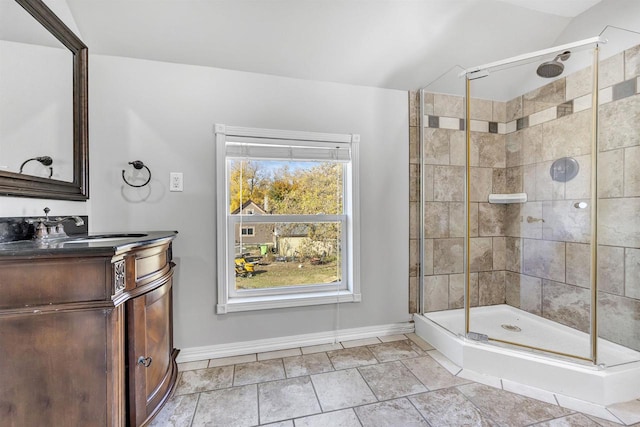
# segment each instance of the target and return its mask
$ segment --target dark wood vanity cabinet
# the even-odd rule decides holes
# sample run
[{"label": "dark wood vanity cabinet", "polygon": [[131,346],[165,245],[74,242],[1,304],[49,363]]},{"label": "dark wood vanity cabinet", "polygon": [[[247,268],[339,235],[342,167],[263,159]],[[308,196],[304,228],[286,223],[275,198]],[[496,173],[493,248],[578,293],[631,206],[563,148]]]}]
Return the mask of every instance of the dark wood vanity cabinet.
[{"label": "dark wood vanity cabinet", "polygon": [[84,253],[81,247],[73,251],[31,251],[24,255],[0,256],[0,426],[139,426],[148,423],[171,394],[177,378],[176,351],[173,346],[172,321],[172,300],[173,268],[170,236],[149,241],[119,247],[92,248]]},{"label": "dark wood vanity cabinet", "polygon": [[[128,386],[130,390],[128,420],[130,425],[141,425],[156,411],[169,395],[170,389],[176,382],[177,372],[174,368],[177,351],[173,348],[171,315],[172,301],[172,267],[165,251],[153,249],[140,252],[136,258],[136,289],[145,288],[153,289],[126,301],[127,334],[128,338]],[[167,272],[162,271],[168,267]],[[152,277],[157,274],[157,278]]]}]

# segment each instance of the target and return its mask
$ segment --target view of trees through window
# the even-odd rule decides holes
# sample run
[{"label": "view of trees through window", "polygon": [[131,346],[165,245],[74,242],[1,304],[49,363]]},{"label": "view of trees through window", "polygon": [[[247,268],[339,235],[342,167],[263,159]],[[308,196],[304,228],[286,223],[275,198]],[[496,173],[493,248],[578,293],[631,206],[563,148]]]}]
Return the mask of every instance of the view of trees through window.
[{"label": "view of trees through window", "polygon": [[[287,286],[300,286],[340,282],[342,273],[340,254],[341,233],[343,224],[342,220],[318,219],[322,215],[341,215],[343,211],[343,164],[335,162],[228,159],[228,176],[229,212],[235,219],[235,253],[236,289],[260,289]],[[265,222],[265,216],[278,216],[277,221]],[[250,235],[243,230],[250,226],[254,232]]]},{"label": "view of trees through window", "polygon": [[269,214],[337,214],[342,213],[343,172],[342,164],[333,162],[296,161],[252,160],[230,160],[229,199],[230,212],[233,213],[239,209],[241,203],[251,201],[264,210]]}]

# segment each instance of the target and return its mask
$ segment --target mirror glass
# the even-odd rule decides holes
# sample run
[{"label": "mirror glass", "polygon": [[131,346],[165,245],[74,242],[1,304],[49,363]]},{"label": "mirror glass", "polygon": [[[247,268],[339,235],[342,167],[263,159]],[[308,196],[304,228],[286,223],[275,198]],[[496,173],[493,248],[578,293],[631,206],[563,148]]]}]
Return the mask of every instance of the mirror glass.
[{"label": "mirror glass", "polygon": [[0,9],[0,170],[69,182],[73,182],[73,85],[73,54],[19,5],[12,1],[1,1]]},{"label": "mirror glass", "polygon": [[84,200],[88,198],[87,107],[87,48],[41,0],[0,0],[0,195],[8,195],[75,200]]}]

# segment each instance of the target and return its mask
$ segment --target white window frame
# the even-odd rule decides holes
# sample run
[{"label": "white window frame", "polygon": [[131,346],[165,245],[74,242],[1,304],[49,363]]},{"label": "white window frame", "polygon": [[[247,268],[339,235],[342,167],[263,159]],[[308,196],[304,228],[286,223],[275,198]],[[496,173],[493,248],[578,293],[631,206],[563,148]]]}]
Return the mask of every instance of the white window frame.
[{"label": "white window frame", "polygon": [[[228,126],[221,124],[215,124],[216,154],[217,226],[217,260],[218,264],[217,283],[218,298],[216,309],[217,314],[242,311],[361,301],[360,285],[359,210],[358,148],[360,137],[356,134],[338,134],[292,131]],[[345,164],[343,205],[345,210],[339,215],[231,215],[229,209],[227,158],[227,143],[240,141],[257,142],[261,144],[295,144],[309,147],[350,146],[351,160]],[[235,226],[242,221],[243,228],[247,223],[255,224],[260,223],[297,222],[301,223],[335,221],[342,223],[341,237],[342,273],[342,282],[338,285],[310,285],[275,288],[253,292],[237,292],[235,288],[235,272],[233,260],[235,253]]]}]

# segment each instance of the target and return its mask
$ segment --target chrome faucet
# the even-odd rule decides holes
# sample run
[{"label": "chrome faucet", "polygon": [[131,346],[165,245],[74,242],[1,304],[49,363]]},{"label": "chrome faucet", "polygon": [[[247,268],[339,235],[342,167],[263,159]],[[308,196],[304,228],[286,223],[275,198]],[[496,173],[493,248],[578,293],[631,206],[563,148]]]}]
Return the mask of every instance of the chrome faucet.
[{"label": "chrome faucet", "polygon": [[27,223],[36,225],[35,226],[34,240],[39,240],[51,238],[63,238],[67,236],[62,223],[68,220],[73,220],[77,227],[84,225],[84,220],[78,216],[57,217],[53,219],[49,219],[50,208],[44,207],[45,218],[29,219],[28,218]]}]

